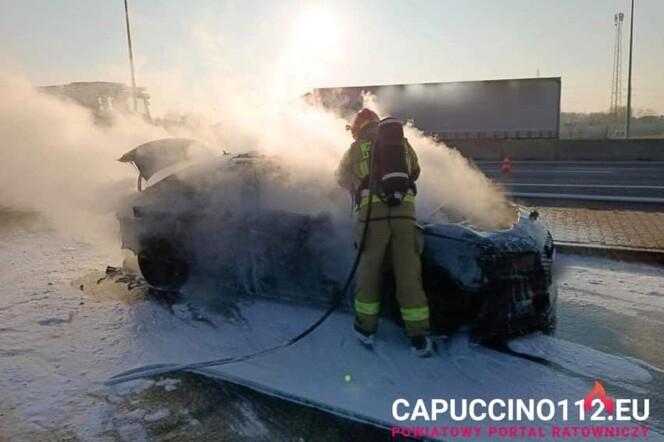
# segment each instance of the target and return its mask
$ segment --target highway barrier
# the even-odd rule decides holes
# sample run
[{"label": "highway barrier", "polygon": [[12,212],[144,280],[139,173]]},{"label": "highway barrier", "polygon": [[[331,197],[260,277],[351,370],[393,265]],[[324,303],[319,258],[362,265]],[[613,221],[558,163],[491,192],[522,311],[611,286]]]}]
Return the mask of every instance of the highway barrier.
[{"label": "highway barrier", "polygon": [[571,161],[616,161],[655,160],[664,161],[664,139],[600,140],[544,139],[464,139],[444,141],[448,146],[456,148],[465,156],[474,160],[495,161],[501,161],[506,155],[511,161],[528,160]]}]

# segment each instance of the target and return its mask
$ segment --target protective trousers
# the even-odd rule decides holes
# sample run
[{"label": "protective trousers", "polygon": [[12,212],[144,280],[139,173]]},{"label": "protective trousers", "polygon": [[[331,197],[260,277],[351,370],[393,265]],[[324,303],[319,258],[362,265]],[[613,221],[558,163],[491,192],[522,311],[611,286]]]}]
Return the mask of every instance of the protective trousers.
[{"label": "protective trousers", "polygon": [[[410,337],[426,335],[429,331],[429,309],[422,283],[420,256],[423,250],[423,239],[421,230],[415,223],[415,205],[410,202],[402,202],[400,206],[391,207],[380,201],[373,203],[369,228],[363,247],[359,265],[355,296],[356,325],[363,331],[371,334],[376,332],[380,307],[382,272],[385,259],[390,255],[396,282],[396,296],[405,325],[406,334]],[[355,232],[356,247],[360,245],[368,203],[358,210]]]}]

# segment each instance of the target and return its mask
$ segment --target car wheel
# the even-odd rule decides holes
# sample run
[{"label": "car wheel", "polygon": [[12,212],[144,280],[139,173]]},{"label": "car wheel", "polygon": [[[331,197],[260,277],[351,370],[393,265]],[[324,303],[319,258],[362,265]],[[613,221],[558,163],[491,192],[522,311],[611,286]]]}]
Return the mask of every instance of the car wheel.
[{"label": "car wheel", "polygon": [[161,290],[165,290],[172,291],[180,289],[188,280],[190,271],[188,262],[184,259],[183,254],[177,247],[167,240],[161,239],[150,239],[142,242],[142,248],[138,255],[138,263],[142,274],[146,281],[154,288]]}]

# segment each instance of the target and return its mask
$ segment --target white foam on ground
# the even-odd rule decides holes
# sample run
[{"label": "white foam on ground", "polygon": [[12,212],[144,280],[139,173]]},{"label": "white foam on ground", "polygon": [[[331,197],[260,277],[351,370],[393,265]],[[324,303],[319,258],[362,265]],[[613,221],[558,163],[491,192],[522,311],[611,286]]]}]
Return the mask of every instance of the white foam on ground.
[{"label": "white foam on ground", "polygon": [[[214,327],[151,302],[127,303],[106,299],[92,299],[70,285],[89,269],[104,269],[109,256],[77,243],[74,247],[46,232],[0,237],[0,312],[2,319],[0,326],[0,407],[11,407],[14,418],[39,430],[69,428],[82,440],[92,440],[106,431],[116,412],[114,401],[163,381],[163,389],[173,385],[166,380],[141,381],[108,389],[99,383],[124,370],[153,363],[192,362],[246,353],[280,343],[301,331],[321,314],[319,309],[261,303],[242,307],[240,311],[246,321],[231,321],[216,312],[205,312]],[[309,337],[291,348],[251,361],[200,371],[207,376],[230,379],[257,389],[331,407],[390,425],[392,401],[396,398],[491,398],[496,397],[569,399],[578,401],[591,387],[590,377],[600,377],[609,391],[615,378],[635,388],[650,390],[647,365],[560,340],[529,348],[568,365],[566,352],[574,350],[574,371],[563,371],[473,345],[463,332],[441,342],[437,356],[424,361],[412,355],[402,334],[394,325],[382,323],[374,353],[360,347],[351,331],[352,320],[348,314],[336,313]],[[649,291],[659,291],[664,277],[658,268],[616,263],[609,269],[604,261],[570,258],[567,272],[562,276],[561,301],[574,303],[589,302],[618,310],[626,320],[644,320],[618,308],[631,302],[633,310],[648,309],[653,321],[661,319],[663,305]],[[147,439],[141,424],[144,414],[117,430],[127,439]],[[584,300],[576,299],[575,290],[593,287],[593,294]],[[3,430],[6,435],[20,434],[11,421]],[[596,289],[599,283],[610,298],[602,303]],[[662,425],[661,417],[653,416],[650,423]],[[42,321],[46,318],[65,318],[69,321]],[[662,440],[660,435],[651,433],[650,440]],[[344,381],[345,374],[351,374],[351,382]],[[255,415],[246,421],[257,422]]]},{"label": "white foam on ground", "polygon": [[170,416],[170,410],[165,408],[156,411],[152,413],[143,416],[143,420],[147,422],[155,422],[161,420]]},{"label": "white foam on ground", "polygon": [[[542,345],[530,346],[528,350],[538,350],[541,355],[570,367],[570,360],[578,360],[571,370],[584,376],[578,377],[558,369],[472,345],[466,334],[459,333],[441,344],[438,354],[429,359],[419,359],[411,353],[401,332],[392,324],[384,323],[374,351],[369,351],[359,344],[350,329],[351,316],[339,313],[334,315],[313,334],[294,346],[250,361],[195,371],[202,374],[236,382],[264,392],[320,407],[362,420],[389,426],[400,424],[391,417],[391,407],[394,399],[473,398],[549,398],[555,401],[569,398],[572,402],[583,398],[592,386],[592,379],[602,379],[609,390],[612,381],[633,385],[637,389],[652,380],[649,373],[631,361],[560,340],[545,339]],[[272,305],[256,305],[244,312],[252,324],[263,324],[275,317],[289,324],[293,334],[300,329],[297,325],[313,314],[304,308]],[[454,425],[453,420],[438,420],[435,425]],[[546,427],[563,424],[558,421],[537,423]],[[345,373],[352,376],[352,382],[344,382]],[[520,342],[522,351],[525,343],[538,341],[534,339]],[[659,435],[651,434],[655,441]],[[258,349],[252,346],[246,350]],[[580,424],[572,421],[566,424]]]},{"label": "white foam on ground", "polygon": [[661,322],[664,326],[664,268],[655,266],[633,263],[622,262],[599,258],[583,258],[570,255],[558,255],[557,268],[562,269],[558,278],[558,283],[561,293],[561,299],[566,302],[595,305],[612,311],[619,314],[627,315],[637,318],[642,318],[644,314],[649,315],[649,320]]},{"label": "white foam on ground", "polygon": [[[652,376],[643,366],[623,357],[608,354],[574,343],[539,334],[535,334],[511,340],[508,344],[509,348],[516,352],[542,358],[572,372],[608,381],[621,382],[627,385],[631,382],[638,383],[647,383],[652,380]],[[578,358],[579,353],[584,358]]]}]

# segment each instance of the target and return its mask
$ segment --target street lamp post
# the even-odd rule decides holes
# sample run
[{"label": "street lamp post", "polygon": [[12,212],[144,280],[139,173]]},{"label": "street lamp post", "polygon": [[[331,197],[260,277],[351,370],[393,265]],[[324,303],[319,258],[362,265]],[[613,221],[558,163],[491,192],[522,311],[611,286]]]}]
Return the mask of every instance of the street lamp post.
[{"label": "street lamp post", "polygon": [[137,105],[136,88],[135,73],[133,57],[133,53],[130,26],[128,8],[127,0],[124,0],[125,17],[128,47],[131,75],[132,89],[132,93],[134,112],[138,112]]},{"label": "street lamp post", "polygon": [[625,114],[625,139],[630,139],[631,108],[632,82],[632,55],[633,37],[634,15],[634,0],[631,0],[630,28],[628,67],[627,100]]}]

